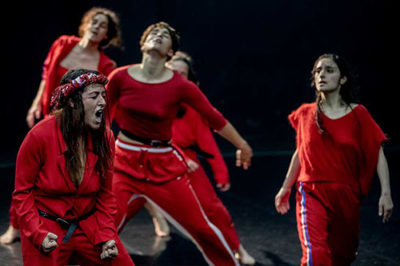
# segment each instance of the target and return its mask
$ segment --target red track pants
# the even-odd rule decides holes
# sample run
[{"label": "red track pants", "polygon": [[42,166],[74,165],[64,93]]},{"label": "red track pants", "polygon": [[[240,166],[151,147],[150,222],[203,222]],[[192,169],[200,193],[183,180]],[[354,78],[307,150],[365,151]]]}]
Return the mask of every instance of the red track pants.
[{"label": "red track pants", "polygon": [[[121,142],[117,141],[116,145],[115,168],[113,180],[113,191],[116,197],[118,206],[118,213],[116,217],[116,224],[120,232],[126,223],[131,218],[142,208],[146,201],[150,203],[160,211],[166,218],[173,225],[195,243],[203,255],[208,264],[221,266],[226,265],[239,265],[225,240],[221,232],[207,217],[197,197],[190,184],[186,174],[174,178],[164,182],[155,182],[151,180],[158,173],[166,173],[165,169],[174,169],[175,167],[171,164],[176,163],[176,159],[173,159],[174,151],[159,152],[165,149],[142,146],[137,146],[125,143],[122,148]],[[140,179],[132,176],[132,171],[145,174]],[[132,164],[142,163],[140,169],[132,169]],[[168,161],[168,165],[164,164]]]},{"label": "red track pants", "polygon": [[297,227],[303,253],[301,261],[301,265],[322,265],[326,266],[335,265],[349,265],[355,260],[359,241],[360,221],[360,208],[359,193],[350,185],[331,182],[300,182],[297,184],[296,205]]},{"label": "red track pants", "polygon": [[221,201],[218,197],[213,186],[210,181],[201,165],[196,171],[188,174],[189,175],[190,183],[198,198],[202,207],[210,221],[221,231],[225,238],[228,244],[232,250],[237,251],[240,245],[240,241],[237,232],[235,228],[231,217],[228,211]]}]

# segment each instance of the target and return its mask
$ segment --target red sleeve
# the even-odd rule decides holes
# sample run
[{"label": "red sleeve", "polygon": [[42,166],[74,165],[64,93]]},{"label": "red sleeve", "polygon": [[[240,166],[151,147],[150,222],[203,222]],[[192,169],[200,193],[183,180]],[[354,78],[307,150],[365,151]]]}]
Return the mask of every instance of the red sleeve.
[{"label": "red sleeve", "polygon": [[217,184],[230,184],[229,180],[228,169],[225,162],[219,149],[212,133],[210,129],[202,119],[197,115],[199,118],[196,124],[196,140],[197,144],[201,150],[213,155],[213,158],[206,158],[206,159],[210,166],[212,170],[214,178]]},{"label": "red sleeve", "polygon": [[102,52],[101,52],[99,68],[99,72],[106,76],[107,76],[116,68],[116,64],[115,61],[112,60]]},{"label": "red sleeve", "polygon": [[108,77],[109,80],[106,86],[107,95],[108,101],[108,108],[110,116],[110,123],[113,119],[116,111],[118,101],[120,96],[119,85],[119,73],[120,73],[119,69],[114,69],[116,70],[112,71]]},{"label": "red sleeve", "polygon": [[[117,210],[117,205],[116,200],[112,191],[113,163],[110,168],[109,168],[105,177],[100,184],[102,184],[97,196],[96,206],[96,210],[95,214],[99,228],[98,232],[96,233],[95,240],[95,245],[100,244],[107,241],[115,239],[116,232],[114,220]],[[115,142],[112,132],[108,129],[109,140],[112,156],[111,158],[114,158]]]},{"label": "red sleeve", "polygon": [[63,35],[53,42],[52,46],[51,46],[46,58],[43,64],[42,69],[42,80],[45,80],[47,77],[49,69],[49,67],[51,64],[57,48],[64,42],[65,42],[67,36]]},{"label": "red sleeve", "polygon": [[297,110],[293,111],[292,112],[288,117],[288,119],[291,125],[295,130],[297,133],[298,127],[299,114],[301,110],[299,107]]},{"label": "red sleeve", "polygon": [[45,143],[35,136],[31,130],[25,138],[20,148],[17,156],[15,178],[15,189],[13,193],[13,200],[17,214],[19,217],[21,233],[25,235],[33,244],[39,248],[41,245],[48,232],[44,228],[36,206],[33,194],[33,188],[41,167],[45,160]]},{"label": "red sleeve", "polygon": [[368,192],[369,192],[377,167],[379,152],[383,142],[387,141],[387,138],[381,129],[364,106],[360,105],[358,109],[357,115],[357,119],[359,119],[360,125],[360,131],[361,139],[360,143],[361,147],[361,151],[363,152],[360,180],[362,196],[365,197]]},{"label": "red sleeve", "polygon": [[199,112],[200,115],[206,119],[209,124],[214,130],[218,131],[222,129],[226,125],[227,121],[219,111],[213,107],[209,101],[206,97],[201,91],[193,82],[189,81],[185,81],[182,89],[183,101],[185,102]]}]

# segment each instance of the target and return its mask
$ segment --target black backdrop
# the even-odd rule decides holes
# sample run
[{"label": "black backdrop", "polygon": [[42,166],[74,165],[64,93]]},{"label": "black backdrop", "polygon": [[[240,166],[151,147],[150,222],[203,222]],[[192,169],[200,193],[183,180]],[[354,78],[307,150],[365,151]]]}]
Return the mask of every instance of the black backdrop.
[{"label": "black backdrop", "polygon": [[186,0],[165,1],[159,0],[133,1],[9,1],[1,16],[2,36],[1,46],[2,60],[0,120],[1,124],[1,161],[13,162],[18,148],[28,129],[25,122],[25,116],[37,90],[40,80],[42,63],[52,42],[62,34],[76,34],[82,14],[92,6],[105,6],[120,14],[125,50],[110,49],[105,52],[120,65],[139,62],[141,58],[138,44],[141,33],[149,24],[162,20],[168,22],[182,34],[182,49],[193,56],[203,91],[250,142],[256,151],[270,151],[289,150],[293,148],[293,133],[287,122],[288,113],[302,103],[314,100],[314,93],[309,84],[310,71],[314,61],[321,53],[334,52],[346,58],[357,75],[360,87],[359,98],[391,139],[390,146],[395,148],[399,143],[399,129],[396,129],[398,109],[395,94],[399,89],[396,53],[399,46],[395,41],[398,31],[395,21],[399,10],[395,8],[395,1],[349,0],[326,1],[322,0],[271,1],[199,0],[194,1]]}]

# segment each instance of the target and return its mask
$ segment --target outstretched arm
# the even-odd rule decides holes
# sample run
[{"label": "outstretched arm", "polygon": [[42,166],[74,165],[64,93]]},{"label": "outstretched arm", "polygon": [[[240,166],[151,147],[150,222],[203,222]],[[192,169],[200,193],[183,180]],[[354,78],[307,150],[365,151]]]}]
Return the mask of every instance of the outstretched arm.
[{"label": "outstretched arm", "polygon": [[391,191],[390,184],[389,171],[387,161],[383,151],[383,150],[382,146],[379,151],[379,154],[377,167],[377,171],[380,182],[381,188],[381,195],[380,197],[378,207],[379,205],[379,216],[383,216],[383,220],[382,218],[383,223],[387,222],[389,219],[392,213],[393,208],[393,204],[391,196]]},{"label": "outstretched arm", "polygon": [[292,187],[296,181],[299,172],[300,166],[297,148],[292,157],[286,177],[280,189],[275,198],[275,206],[278,213],[283,214],[287,213],[289,211],[290,207],[289,199],[290,197]]}]

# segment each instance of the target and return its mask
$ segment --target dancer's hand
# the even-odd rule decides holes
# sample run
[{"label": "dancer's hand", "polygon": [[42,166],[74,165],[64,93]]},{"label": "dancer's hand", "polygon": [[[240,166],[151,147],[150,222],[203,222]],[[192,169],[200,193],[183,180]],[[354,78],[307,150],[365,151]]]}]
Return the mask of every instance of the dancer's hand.
[{"label": "dancer's hand", "polygon": [[114,240],[110,240],[106,242],[105,242],[102,247],[102,254],[101,252],[100,257],[102,260],[106,259],[110,259],[114,258],[118,256],[118,250],[116,244]]},{"label": "dancer's hand", "polygon": [[282,214],[286,214],[289,210],[290,209],[290,205],[289,200],[291,192],[291,189],[290,189],[283,187],[279,190],[279,191],[275,197],[275,207],[278,213]]},{"label": "dancer's hand", "polygon": [[244,142],[238,149],[236,152],[236,166],[239,167],[241,166],[246,170],[250,167],[251,163],[251,159],[253,155],[252,149],[248,144],[247,142]]},{"label": "dancer's hand", "polygon": [[392,214],[393,208],[393,203],[390,194],[388,195],[381,195],[379,201],[379,216],[383,216],[382,222],[384,223],[388,222],[388,221]]},{"label": "dancer's hand", "polygon": [[41,246],[43,252],[45,253],[49,253],[51,252],[58,247],[57,241],[58,237],[56,234],[49,232],[48,233],[44,239]]},{"label": "dancer's hand", "polygon": [[229,183],[227,184],[217,184],[216,186],[221,192],[225,192],[229,190],[231,186]]},{"label": "dancer's hand", "polygon": [[189,173],[192,172],[196,171],[199,167],[199,164],[194,161],[189,159],[190,160],[186,161],[188,167],[188,171]]},{"label": "dancer's hand", "polygon": [[33,104],[28,111],[26,119],[27,125],[30,127],[28,128],[32,128],[35,122],[35,119],[39,119],[41,116],[41,108],[40,104]]}]

